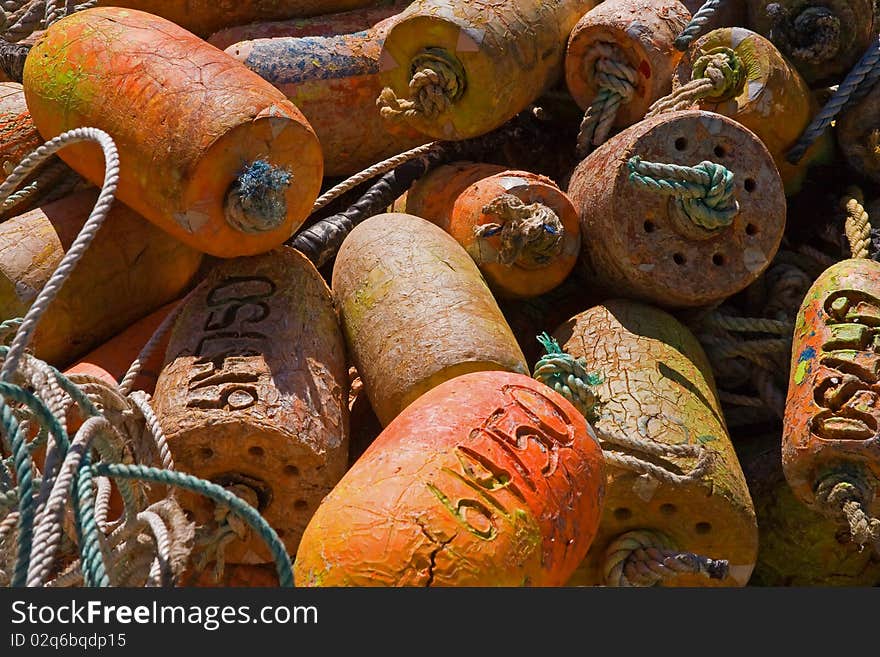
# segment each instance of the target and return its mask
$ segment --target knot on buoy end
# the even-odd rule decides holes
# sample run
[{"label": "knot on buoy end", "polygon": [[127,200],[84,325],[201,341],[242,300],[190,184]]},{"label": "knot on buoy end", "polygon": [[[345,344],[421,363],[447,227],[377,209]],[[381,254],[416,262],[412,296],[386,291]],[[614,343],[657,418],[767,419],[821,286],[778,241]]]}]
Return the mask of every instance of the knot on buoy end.
[{"label": "knot on buoy end", "polygon": [[703,78],[712,81],[712,88],[702,97],[713,102],[721,102],[737,96],[743,89],[746,79],[746,68],[742,61],[733,49],[726,47],[716,47],[706,52],[695,61],[692,68],[692,80]]},{"label": "knot on buoy end", "polygon": [[255,233],[273,230],[282,224],[286,218],[287,212],[286,191],[292,181],[292,174],[289,170],[273,166],[264,160],[257,160],[245,167],[230,187],[225,202],[225,218],[230,225],[241,232]]},{"label": "knot on buoy end", "polygon": [[841,20],[829,7],[817,6],[807,6],[793,18],[789,9],[779,3],[772,3],[766,6],[766,12],[771,23],[770,39],[788,56],[812,64],[819,64],[836,56],[841,46]]},{"label": "knot on buoy end", "polygon": [[541,203],[526,204],[519,198],[510,194],[504,194],[494,199],[482,208],[482,213],[498,220],[474,227],[474,234],[481,239],[500,235],[501,247],[497,255],[497,262],[508,266],[517,263],[530,268],[544,267],[562,252],[565,233],[563,224],[556,213],[549,207]]},{"label": "knot on buoy end", "polygon": [[880,519],[870,517],[865,510],[873,498],[874,492],[861,476],[853,473],[834,473],[823,478],[816,487],[815,498],[820,509],[827,515],[848,527],[853,541],[863,549],[867,545],[871,545],[880,553]]},{"label": "knot on buoy end", "polygon": [[429,48],[413,58],[412,73],[408,88],[410,99],[399,98],[391,87],[383,88],[376,102],[382,117],[386,119],[413,118],[422,115],[428,118],[437,117],[450,108],[454,102],[460,98],[465,89],[465,72],[459,61],[441,50]]},{"label": "knot on buoy end", "polygon": [[571,402],[583,416],[589,420],[594,416],[597,399],[593,387],[601,383],[604,378],[598,373],[588,373],[584,359],[577,359],[563,351],[556,340],[546,333],[542,333],[537,339],[545,349],[545,354],[537,363],[532,377],[551,388]]},{"label": "knot on buoy end", "polygon": [[585,157],[594,148],[605,142],[609,135],[619,108],[623,104],[629,103],[635,92],[639,77],[638,71],[627,63],[626,56],[617,45],[604,42],[594,44],[585,62],[586,67],[592,66],[592,70],[587,71],[586,77],[595,79],[599,91],[593,101],[586,109],[578,134],[578,152]]}]

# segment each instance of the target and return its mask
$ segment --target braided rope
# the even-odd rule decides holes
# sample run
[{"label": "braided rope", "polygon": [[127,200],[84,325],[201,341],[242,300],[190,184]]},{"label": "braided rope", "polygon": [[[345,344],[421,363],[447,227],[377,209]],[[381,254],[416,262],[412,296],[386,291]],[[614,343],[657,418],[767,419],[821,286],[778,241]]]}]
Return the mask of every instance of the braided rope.
[{"label": "braided rope", "polygon": [[653,586],[663,581],[672,579],[682,574],[693,574],[720,580],[726,579],[729,574],[729,564],[727,560],[715,560],[688,552],[682,552],[675,549],[672,540],[660,532],[648,530],[633,530],[618,536],[607,548],[603,565],[603,575],[606,585],[623,587],[638,586]]},{"label": "braided rope", "polygon": [[850,245],[851,257],[855,259],[865,259],[870,257],[871,235],[871,227],[868,213],[864,206],[864,198],[861,190],[857,187],[851,186],[847,190],[841,202],[846,214],[844,226],[845,233]]},{"label": "braided rope", "polygon": [[679,202],[684,213],[697,225],[707,230],[713,230],[730,225],[739,211],[739,205],[734,196],[734,174],[724,166],[710,161],[703,161],[694,167],[644,161],[638,156],[633,156],[628,160],[627,165],[630,171],[629,180],[642,188],[658,193],[675,197]]},{"label": "braided rope", "polygon": [[584,359],[576,359],[563,351],[556,340],[550,337],[546,332],[536,337],[547,353],[537,362],[533,375],[535,379],[553,389],[567,399],[588,419],[594,416],[596,401],[596,396],[592,388],[602,382],[601,374],[587,372]]},{"label": "braided rope", "polygon": [[736,317],[715,311],[707,314],[702,320],[708,328],[719,328],[728,331],[754,333],[764,333],[787,336],[791,335],[794,327],[789,322],[758,317]]},{"label": "braided rope", "polygon": [[593,62],[593,75],[596,79],[598,92],[592,103],[587,107],[579,129],[577,140],[578,153],[582,156],[588,155],[592,149],[607,141],[619,108],[632,100],[639,77],[638,72],[626,62],[626,58],[617,46],[610,43],[598,42],[592,47],[598,57]]},{"label": "braided rope", "polygon": [[504,194],[497,197],[482,208],[482,213],[499,220],[474,227],[474,235],[480,239],[500,235],[501,247],[496,256],[497,262],[504,265],[512,265],[518,262],[527,267],[544,267],[563,252],[565,229],[557,214],[549,207],[539,202],[527,204],[512,194]]},{"label": "braided rope", "polygon": [[880,519],[870,517],[864,510],[871,490],[855,477],[841,472],[824,477],[816,487],[815,498],[820,509],[827,515],[848,526],[853,541],[861,547],[872,545],[880,553]]},{"label": "braided rope", "polygon": [[[837,89],[807,127],[786,156],[787,161],[796,165],[802,158],[811,145],[821,136],[843,108],[857,93],[861,93],[863,83],[875,82],[880,74],[880,36],[877,37],[867,51],[839,85]],[[868,88],[866,83],[864,91]]]},{"label": "braided rope", "polygon": [[716,12],[725,0],[706,0],[700,8],[693,16],[691,20],[685,28],[674,41],[674,47],[681,52],[684,52],[690,45],[702,32],[707,22],[712,19]]},{"label": "braided rope", "polygon": [[414,70],[408,86],[410,99],[399,98],[390,87],[383,88],[376,102],[382,117],[387,120],[403,118],[411,119],[423,116],[430,119],[436,117],[449,109],[453,103],[464,93],[464,81],[463,70],[458,69],[446,56],[433,53],[430,50],[419,54],[414,60]]},{"label": "braided rope", "polygon": [[716,103],[734,96],[741,91],[746,78],[746,70],[744,64],[734,50],[726,47],[718,47],[710,50],[695,60],[692,67],[691,80],[668,95],[655,101],[651,106],[645,118],[650,118],[664,113],[688,109],[704,98]]}]

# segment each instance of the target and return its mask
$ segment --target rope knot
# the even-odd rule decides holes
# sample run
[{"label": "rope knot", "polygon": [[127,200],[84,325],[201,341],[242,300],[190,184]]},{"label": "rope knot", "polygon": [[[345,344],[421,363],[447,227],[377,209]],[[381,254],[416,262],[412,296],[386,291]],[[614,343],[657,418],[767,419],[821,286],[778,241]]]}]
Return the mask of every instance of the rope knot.
[{"label": "rope knot", "polygon": [[382,117],[386,119],[413,118],[423,114],[426,118],[434,118],[447,111],[465,91],[465,73],[459,62],[453,60],[442,51],[435,49],[428,49],[414,58],[411,77],[408,87],[410,99],[399,98],[390,87],[383,88],[376,102]]},{"label": "rope knot", "polygon": [[496,260],[503,265],[511,265],[517,262],[528,267],[544,267],[563,251],[564,227],[557,214],[549,207],[541,203],[526,204],[515,195],[505,194],[494,199],[482,208],[483,214],[498,218],[498,222],[484,224],[474,227],[474,234],[481,239],[500,235],[501,247]]},{"label": "rope knot", "polygon": [[630,171],[629,180],[645,189],[676,198],[685,215],[695,224],[706,230],[715,230],[730,225],[739,211],[739,205],[734,196],[734,173],[722,165],[709,161],[704,161],[693,167],[644,161],[638,156],[633,156],[628,160],[627,165]]},{"label": "rope knot", "polygon": [[716,47],[697,58],[693,65],[691,79],[694,80],[702,78],[710,80],[712,84],[711,89],[703,97],[713,102],[720,102],[734,97],[741,92],[746,79],[746,70],[742,61],[733,49],[725,47]]},{"label": "rope knot", "polygon": [[291,185],[292,175],[288,170],[273,166],[264,160],[257,160],[246,166],[229,188],[225,204],[225,217],[227,222],[237,230],[247,233],[258,233],[276,228],[285,220],[287,213],[286,190]]},{"label": "rope knot", "polygon": [[771,3],[765,8],[771,23],[770,38],[781,50],[793,58],[813,64],[818,64],[835,57],[840,49],[841,26],[839,17],[828,7],[818,6],[809,6],[799,13],[792,21],[790,10],[778,3]]},{"label": "rope knot", "polygon": [[865,545],[872,545],[880,553],[880,519],[868,516],[865,508],[873,498],[873,491],[861,478],[850,473],[835,473],[827,476],[820,481],[816,488],[815,497],[820,508],[828,515],[848,527],[853,541],[863,549]]},{"label": "rope knot", "polygon": [[607,139],[620,106],[629,102],[634,95],[639,77],[638,71],[628,64],[625,56],[618,46],[610,43],[600,42],[593,46],[591,55],[595,54],[595,58],[589,57],[585,62],[585,66],[589,67],[592,61],[592,71],[587,71],[587,77],[595,77],[598,88],[598,94],[586,111],[580,127],[578,138],[578,148],[581,155],[587,155],[593,148],[602,144]]},{"label": "rope knot", "polygon": [[696,574],[712,579],[723,580],[729,576],[729,561],[712,559],[692,553],[678,551],[670,538],[661,532],[650,530],[635,530],[619,535],[609,546],[606,551],[603,572],[606,584],[613,586],[653,586],[682,574]]},{"label": "rope knot", "polygon": [[594,416],[597,399],[592,387],[600,384],[603,379],[602,374],[587,372],[584,359],[577,359],[563,351],[556,340],[544,333],[537,337],[547,353],[536,363],[534,378],[551,388],[571,402],[588,420]]}]

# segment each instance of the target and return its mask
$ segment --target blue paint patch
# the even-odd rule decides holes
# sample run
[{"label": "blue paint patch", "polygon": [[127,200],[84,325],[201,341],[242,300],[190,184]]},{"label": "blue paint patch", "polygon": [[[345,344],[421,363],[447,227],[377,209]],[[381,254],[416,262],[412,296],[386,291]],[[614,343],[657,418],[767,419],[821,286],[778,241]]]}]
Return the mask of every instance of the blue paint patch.
[{"label": "blue paint patch", "polygon": [[356,40],[370,38],[367,31],[338,37],[289,37],[260,40],[249,55],[245,63],[248,68],[269,82],[275,84],[293,84],[316,80],[341,79],[378,73],[379,59],[361,55],[353,54],[345,48],[343,40]]},{"label": "blue paint patch", "polygon": [[812,347],[806,347],[800,354],[798,362],[802,362],[806,361],[811,360],[816,357],[816,350]]}]

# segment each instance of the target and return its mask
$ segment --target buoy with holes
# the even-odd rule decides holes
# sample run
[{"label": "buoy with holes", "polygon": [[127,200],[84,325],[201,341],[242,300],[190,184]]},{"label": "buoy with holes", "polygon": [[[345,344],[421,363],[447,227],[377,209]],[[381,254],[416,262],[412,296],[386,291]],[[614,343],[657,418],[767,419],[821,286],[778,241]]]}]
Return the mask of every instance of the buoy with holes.
[{"label": "buoy with holes", "polygon": [[797,69],[811,87],[839,83],[877,36],[874,0],[746,0],[748,28],[771,40],[782,53]]},{"label": "buoy with holes", "polygon": [[825,132],[810,148],[797,165],[790,164],[785,157],[818,110],[818,104],[803,78],[769,40],[754,32],[738,27],[714,30],[697,39],[684,55],[673,76],[673,91],[664,107],[671,110],[694,107],[728,116],[755,133],[771,153],[781,176],[787,197],[799,192],[810,165],[819,162],[827,163],[833,157],[833,142],[830,132]]},{"label": "buoy with holes", "polygon": [[578,214],[567,195],[549,178],[525,171],[507,170],[503,166],[468,162],[440,166],[417,181],[407,194],[406,211],[435,223],[455,238],[478,264],[493,292],[501,298],[529,298],[548,292],[564,281],[571,272],[580,253],[580,228]]},{"label": "buoy with holes", "polygon": [[802,502],[834,519],[855,543],[870,549],[880,549],[880,443],[877,436],[880,423],[880,393],[876,387],[880,378],[880,263],[866,258],[853,258],[836,263],[819,276],[807,293],[798,315],[793,338],[790,380],[785,412],[782,448],[782,461],[787,481]]},{"label": "buoy with holes", "polygon": [[478,136],[499,127],[525,108],[559,80],[568,34],[580,17],[595,5],[595,0],[507,0],[475,3],[470,0],[415,0],[398,18],[385,40],[380,60],[380,77],[385,88],[378,99],[382,114],[389,120],[404,120],[423,133],[437,139],[458,140]]},{"label": "buoy with holes", "polygon": [[[256,508],[281,537],[290,554],[295,553],[303,530],[319,503],[345,472],[348,447],[348,380],[344,343],[329,289],[311,263],[297,251],[284,246],[266,254],[224,261],[215,267],[187,301],[173,327],[153,400],[155,411],[177,468],[227,487]],[[231,528],[241,533],[225,546],[224,560],[228,563],[265,563],[272,559],[262,539],[239,525]],[[180,499],[200,525],[210,525],[218,511],[204,496],[187,494]]]},{"label": "buoy with holes", "polygon": [[752,132],[725,116],[704,111],[690,110],[651,117],[617,134],[580,163],[572,175],[568,193],[580,213],[584,263],[589,277],[609,294],[624,295],[670,308],[710,305],[743,290],[765,270],[778,249],[785,225],[786,202],[780,177],[769,151]]},{"label": "buoy with holes", "polygon": [[692,15],[679,0],[606,0],[582,16],[569,37],[565,61],[565,77],[568,90],[580,107],[586,111],[579,137],[579,148],[582,154],[587,154],[607,139],[613,128],[627,127],[641,120],[652,103],[670,91],[672,73],[682,54],[673,47],[674,40],[687,24]]},{"label": "buoy with holes", "polygon": [[750,578],[758,547],[758,532],[752,500],[726,428],[708,360],[696,338],[670,314],[642,303],[617,299],[592,308],[570,319],[554,332],[555,343],[545,336],[543,340],[549,352],[535,367],[535,377],[571,398],[594,426],[605,454],[608,474],[605,506],[596,539],[568,585],[744,586]]}]

